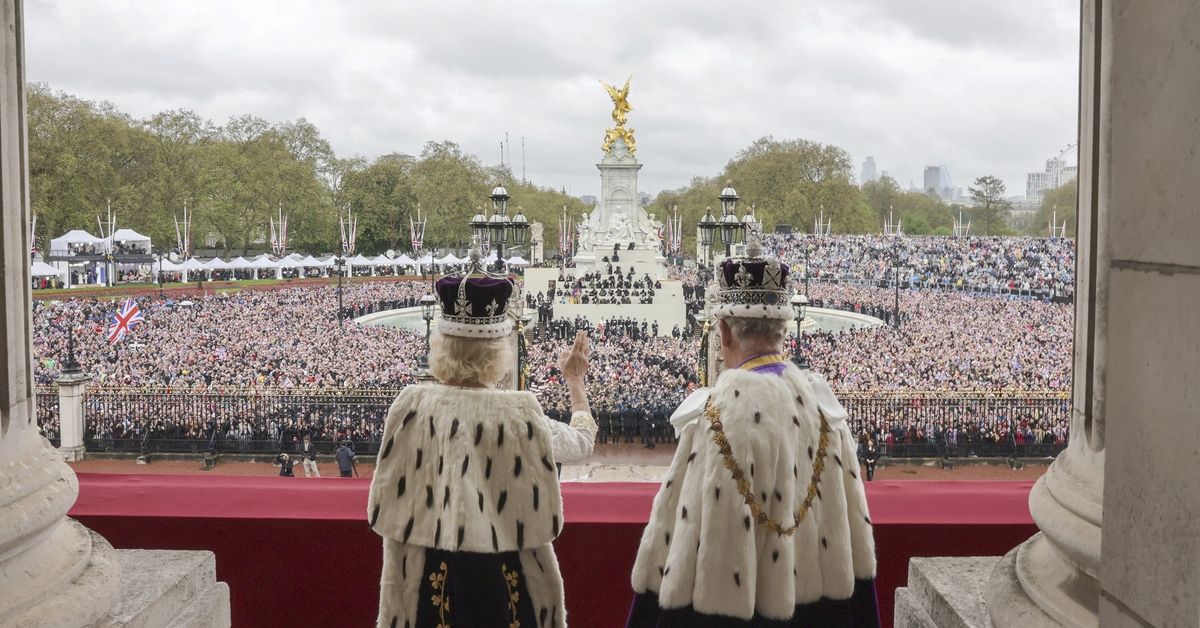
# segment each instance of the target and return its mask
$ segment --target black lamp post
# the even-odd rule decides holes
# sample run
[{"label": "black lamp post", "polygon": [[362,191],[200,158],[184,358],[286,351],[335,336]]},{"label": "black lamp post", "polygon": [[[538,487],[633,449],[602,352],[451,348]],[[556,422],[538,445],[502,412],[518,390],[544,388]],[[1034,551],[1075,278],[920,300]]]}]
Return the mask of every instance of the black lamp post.
[{"label": "black lamp post", "polygon": [[711,263],[712,256],[711,249],[715,231],[719,228],[720,224],[713,215],[710,207],[706,207],[706,212],[700,220],[698,224],[700,238],[700,242],[707,252],[707,262]]},{"label": "black lamp post", "polygon": [[518,206],[509,226],[512,236],[513,249],[518,249],[525,245],[530,225],[526,217],[524,216],[522,208]]},{"label": "black lamp post", "polygon": [[155,250],[154,255],[157,257],[159,266],[157,274],[157,281],[159,289],[159,294],[161,300],[164,296],[163,289],[163,270],[162,263],[164,255],[164,251],[160,248]]},{"label": "black lamp post", "polygon": [[894,292],[895,296],[894,305],[894,327],[898,329],[900,325],[899,294],[899,250],[898,252],[899,238],[893,235],[893,266]]},{"label": "black lamp post", "polygon": [[338,279],[338,285],[337,289],[338,299],[338,318],[340,331],[344,334],[344,319],[345,317],[343,303],[343,277],[346,261],[344,255],[339,254],[335,259],[335,264],[337,269]]},{"label": "black lamp post", "polygon": [[790,303],[795,313],[796,329],[794,339],[793,356],[793,361],[798,368],[805,369],[810,368],[805,354],[801,351],[801,332],[802,326],[805,316],[805,311],[808,304],[808,299],[806,295],[795,294],[790,298]]},{"label": "black lamp post", "polygon": [[505,256],[505,245],[511,241],[514,247],[520,247],[526,242],[530,225],[519,206],[515,215],[510,219],[507,214],[507,206],[510,196],[502,185],[498,185],[493,190],[490,196],[492,204],[492,212],[490,217],[485,215],[482,208],[477,208],[477,212],[468,223],[475,237],[481,246],[490,242],[497,255],[496,268],[503,268]]},{"label": "black lamp post", "polygon": [[69,321],[66,327],[68,336],[67,349],[67,355],[63,365],[63,374],[67,375],[81,374],[82,370],[75,356],[74,345],[74,326],[73,321]]},{"label": "black lamp post", "polygon": [[488,220],[488,228],[491,242],[495,247],[497,255],[497,267],[501,266],[504,255],[504,248],[510,233],[510,223],[507,213],[507,204],[510,197],[506,190],[503,186],[498,185],[493,190],[491,195],[492,207],[492,214]]},{"label": "black lamp post", "polygon": [[740,197],[732,186],[727,184],[719,196],[722,208],[721,227],[721,239],[725,247],[725,256],[730,258],[732,246],[735,242],[744,239],[745,225],[736,217],[736,207],[737,201]]},{"label": "black lamp post", "polygon": [[426,326],[425,343],[425,351],[419,358],[419,367],[422,369],[428,369],[428,355],[430,347],[431,323],[435,315],[437,304],[437,300],[431,292],[427,292],[419,301],[421,309],[421,314]]},{"label": "black lamp post", "polygon": [[805,241],[805,260],[804,283],[804,292],[806,296],[810,293],[809,288],[810,264],[810,252],[811,246],[806,236]]}]

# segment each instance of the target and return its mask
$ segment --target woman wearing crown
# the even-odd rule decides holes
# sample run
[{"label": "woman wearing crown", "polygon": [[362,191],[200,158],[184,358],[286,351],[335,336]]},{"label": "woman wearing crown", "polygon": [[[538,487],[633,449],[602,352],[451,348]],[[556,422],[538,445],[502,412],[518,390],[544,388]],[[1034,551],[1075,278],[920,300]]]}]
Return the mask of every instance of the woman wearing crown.
[{"label": "woman wearing crown", "polygon": [[556,463],[576,461],[590,454],[596,431],[584,390],[589,350],[586,334],[581,333],[559,363],[570,394],[572,417],[570,426],[547,419],[533,393],[496,389],[496,384],[516,366],[511,341],[512,323],[506,309],[514,288],[511,281],[479,271],[477,250],[471,273],[441,278],[435,286],[443,314],[431,339],[429,365],[437,384],[409,386],[397,398],[389,411],[368,503],[369,525],[385,539],[378,625],[393,628],[561,627],[566,625],[561,577],[551,542],[561,532],[563,519]]},{"label": "woman wearing crown", "polygon": [[856,444],[846,422],[846,413],[822,377],[787,362],[781,353],[790,313],[786,265],[761,256],[761,247],[753,240],[747,246],[747,258],[729,258],[721,264],[713,309],[726,369],[712,389],[702,388],[685,400],[670,420],[680,437],[675,456],[654,503],[649,523],[643,534],[632,575],[635,598],[627,624],[632,627],[872,627],[879,626],[874,587],[875,561],[871,525],[855,452]]}]

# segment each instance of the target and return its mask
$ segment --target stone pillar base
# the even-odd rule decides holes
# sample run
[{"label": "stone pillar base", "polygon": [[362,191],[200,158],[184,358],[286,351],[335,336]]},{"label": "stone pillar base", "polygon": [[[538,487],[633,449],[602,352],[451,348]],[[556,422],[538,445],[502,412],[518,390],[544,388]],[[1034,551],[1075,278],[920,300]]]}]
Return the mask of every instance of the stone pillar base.
[{"label": "stone pillar base", "polygon": [[[60,529],[77,545],[68,549],[89,554],[81,572],[68,582],[63,583],[35,604],[4,620],[4,625],[25,628],[89,625],[109,627],[226,628],[232,625],[228,585],[216,581],[214,554],[206,551],[139,550],[114,550],[104,538],[68,518]],[[112,610],[98,619],[96,613],[97,607],[102,615],[109,604]]]},{"label": "stone pillar base", "polygon": [[122,588],[120,600],[103,625],[112,627],[157,626],[168,628],[229,628],[231,623],[230,593],[226,583],[216,581],[214,554],[206,551],[148,550],[117,550],[116,554],[122,570]]},{"label": "stone pillar base", "polygon": [[896,589],[894,623],[897,628],[993,628],[993,617],[1007,625],[1019,625],[1025,628],[1058,628],[1062,626],[1041,611],[1025,593],[1016,576],[1017,549],[1002,557],[969,557],[911,558],[909,566],[908,587]]},{"label": "stone pillar base", "polygon": [[1000,559],[996,557],[914,558],[910,559],[907,587],[896,589],[894,616],[894,626],[906,628],[992,628],[983,594],[993,568]]},{"label": "stone pillar base", "polygon": [[86,450],[84,446],[75,446],[73,447],[60,447],[58,450],[65,462],[75,462],[83,460],[85,458]]}]

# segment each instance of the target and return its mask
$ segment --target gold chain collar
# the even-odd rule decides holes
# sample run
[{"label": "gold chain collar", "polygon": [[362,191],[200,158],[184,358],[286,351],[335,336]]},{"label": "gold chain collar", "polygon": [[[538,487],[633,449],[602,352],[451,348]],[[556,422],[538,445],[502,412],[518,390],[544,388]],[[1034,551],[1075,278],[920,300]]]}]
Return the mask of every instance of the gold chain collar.
[{"label": "gold chain collar", "polygon": [[782,524],[768,515],[764,504],[760,504],[753,492],[751,484],[733,456],[731,447],[725,434],[719,412],[710,399],[705,408],[705,416],[709,421],[713,440],[717,445],[724,459],[724,466],[730,470],[745,503],[750,509],[755,522],[782,536],[791,536],[799,528],[817,495],[818,487],[825,463],[826,452],[829,441],[830,428],[823,412],[819,412],[820,423],[818,448],[813,464],[813,470],[805,499],[795,514],[795,524],[785,529]]}]

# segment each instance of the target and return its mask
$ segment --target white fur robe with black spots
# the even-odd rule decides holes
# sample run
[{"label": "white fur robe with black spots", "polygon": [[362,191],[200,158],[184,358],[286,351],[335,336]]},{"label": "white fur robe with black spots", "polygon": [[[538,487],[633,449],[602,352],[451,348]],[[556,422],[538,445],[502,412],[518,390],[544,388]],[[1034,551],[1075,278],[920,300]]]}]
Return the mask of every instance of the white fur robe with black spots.
[{"label": "white fur robe with black spots", "polygon": [[435,385],[406,387],[389,409],[370,492],[367,512],[372,529],[384,538],[379,626],[415,626],[419,590],[427,571],[424,564],[426,548],[479,553],[518,552],[533,608],[546,618],[540,628],[565,627],[562,580],[551,543],[564,524],[556,462],[572,462],[590,455],[597,427],[588,413],[575,412],[570,426],[547,419],[532,393]]},{"label": "white fur robe with black spots", "polygon": [[[824,599],[841,600],[852,597],[856,580],[874,579],[876,567],[872,532],[863,485],[859,476],[855,441],[845,421],[846,414],[821,377],[788,364],[781,376],[738,370],[724,371],[714,389],[697,391],[672,418],[681,438],[669,471],[654,501],[650,522],[643,533],[632,576],[634,591],[656,593],[661,609],[692,607],[700,613],[746,619],[757,615],[772,619],[789,619],[796,606]],[[825,467],[819,482],[819,495],[798,530],[788,538],[752,521],[750,512],[713,438],[708,420],[701,413],[708,397],[716,406],[734,456],[752,485],[754,494],[772,518],[789,528],[806,495],[819,442],[820,412],[831,427]]]}]

